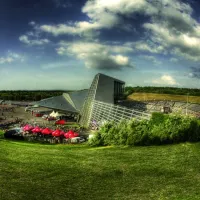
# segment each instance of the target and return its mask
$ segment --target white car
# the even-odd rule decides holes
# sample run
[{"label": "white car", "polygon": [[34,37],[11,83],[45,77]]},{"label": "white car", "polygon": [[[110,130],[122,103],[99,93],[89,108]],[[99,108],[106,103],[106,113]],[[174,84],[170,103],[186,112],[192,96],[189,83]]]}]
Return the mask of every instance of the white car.
[{"label": "white car", "polygon": [[42,118],[44,119],[46,119],[50,116],[46,115],[43,115]]}]

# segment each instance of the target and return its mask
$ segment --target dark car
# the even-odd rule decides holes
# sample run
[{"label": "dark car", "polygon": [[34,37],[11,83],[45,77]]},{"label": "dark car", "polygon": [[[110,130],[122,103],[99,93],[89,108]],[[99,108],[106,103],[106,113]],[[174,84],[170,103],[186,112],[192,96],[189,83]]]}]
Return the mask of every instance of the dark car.
[{"label": "dark car", "polygon": [[11,129],[5,132],[4,135],[5,138],[10,139],[24,140],[24,138],[21,133],[22,133],[22,132],[21,128],[15,128]]}]

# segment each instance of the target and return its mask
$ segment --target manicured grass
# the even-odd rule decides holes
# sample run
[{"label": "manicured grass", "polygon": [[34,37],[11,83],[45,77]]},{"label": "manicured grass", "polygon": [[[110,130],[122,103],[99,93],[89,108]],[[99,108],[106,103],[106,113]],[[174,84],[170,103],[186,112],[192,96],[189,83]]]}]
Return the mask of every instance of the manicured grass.
[{"label": "manicured grass", "polygon": [[161,146],[141,147],[127,148],[129,147],[111,147],[91,148],[85,145],[46,145],[4,140],[0,138],[0,199],[5,200],[20,200],[24,199],[51,200],[65,200],[67,199],[74,200],[78,199],[83,200],[104,200],[108,199],[121,200],[121,199],[146,200],[168,199],[173,200],[200,199],[200,143],[192,144],[188,143],[176,145]]},{"label": "manicured grass", "polygon": [[[153,99],[158,100],[179,101],[187,102],[187,95],[179,95],[163,94],[147,93],[134,93],[128,96],[129,101],[130,100],[142,101],[151,100],[155,100]],[[188,98],[188,102],[193,103],[200,103],[200,96],[189,96]]]}]

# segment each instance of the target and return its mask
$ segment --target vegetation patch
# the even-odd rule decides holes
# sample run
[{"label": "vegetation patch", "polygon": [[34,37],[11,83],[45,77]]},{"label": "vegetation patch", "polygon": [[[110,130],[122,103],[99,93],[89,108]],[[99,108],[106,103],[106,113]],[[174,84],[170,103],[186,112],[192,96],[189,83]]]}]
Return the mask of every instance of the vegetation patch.
[{"label": "vegetation patch", "polygon": [[4,138],[4,131],[0,129],[0,139]]},{"label": "vegetation patch", "polygon": [[136,146],[137,145],[156,145],[177,143],[184,142],[195,142],[200,141],[200,125],[199,121],[195,118],[187,116],[183,116],[176,114],[172,114],[168,115],[161,113],[153,113],[150,120],[137,121],[134,119],[128,121],[124,120],[117,124],[114,122],[109,122],[102,126],[99,131],[97,131],[94,135],[89,141],[89,145],[94,146],[120,145]]}]

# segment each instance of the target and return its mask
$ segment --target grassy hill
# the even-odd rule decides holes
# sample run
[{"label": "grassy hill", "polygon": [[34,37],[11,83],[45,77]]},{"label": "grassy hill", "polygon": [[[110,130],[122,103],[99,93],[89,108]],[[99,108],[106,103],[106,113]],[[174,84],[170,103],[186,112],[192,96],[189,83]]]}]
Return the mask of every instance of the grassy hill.
[{"label": "grassy hill", "polygon": [[92,148],[85,145],[46,145],[12,141],[0,140],[0,196],[2,200],[8,200],[12,199],[19,200],[29,199],[46,200],[65,200],[69,199],[77,200],[81,200],[85,199],[90,200],[103,200],[107,199],[114,200],[156,200],[160,199],[181,200],[195,200],[200,199],[200,143],[189,144],[189,143],[174,145],[129,148],[127,147],[110,147]]},{"label": "grassy hill", "polygon": [[[179,101],[187,102],[187,95],[180,95],[164,94],[147,93],[134,93],[128,96],[128,100],[142,101],[153,100],[158,100]],[[193,103],[199,103],[200,105],[200,96],[188,96],[188,102]]]}]

